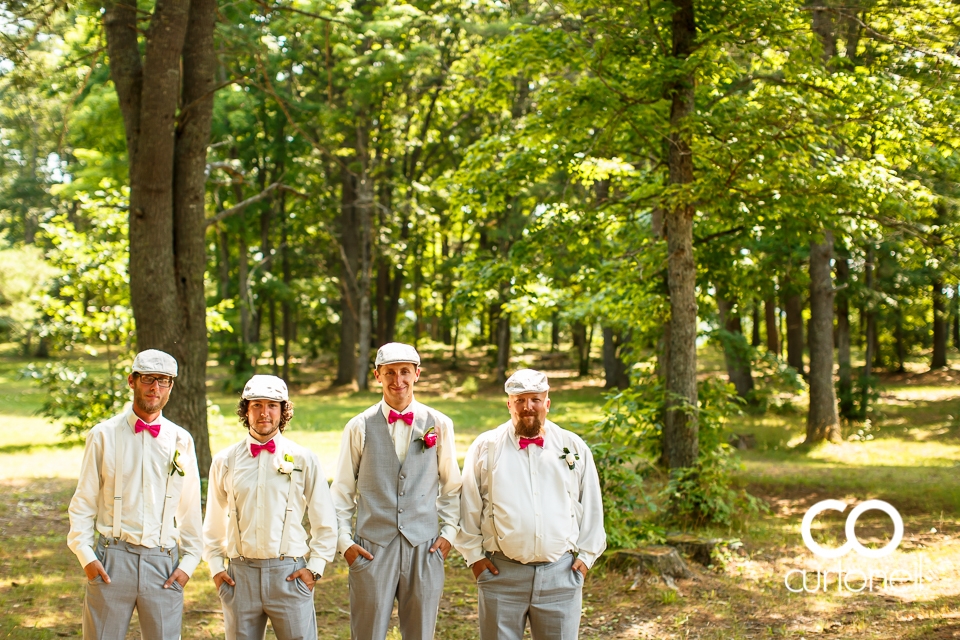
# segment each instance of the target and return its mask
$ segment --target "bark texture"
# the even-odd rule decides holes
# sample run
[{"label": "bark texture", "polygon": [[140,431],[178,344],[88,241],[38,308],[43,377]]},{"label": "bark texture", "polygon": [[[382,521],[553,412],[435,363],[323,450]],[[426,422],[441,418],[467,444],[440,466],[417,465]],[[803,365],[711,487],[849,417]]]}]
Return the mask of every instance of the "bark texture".
[{"label": "bark texture", "polygon": [[355,208],[356,194],[355,178],[345,166],[341,166],[341,177],[340,244],[341,248],[342,274],[340,279],[341,299],[341,313],[340,340],[337,375],[333,383],[334,386],[351,384],[355,379],[357,368],[356,347],[358,339],[358,302],[355,290],[355,278],[359,268],[359,247],[358,222]]},{"label": "bark texture", "polygon": [[[696,207],[688,200],[682,199],[671,204],[665,216],[668,256],[668,281],[670,297],[669,365],[666,374],[666,410],[663,434],[663,461],[669,469],[694,466],[697,462],[699,449],[698,434],[696,362],[697,304],[695,292],[696,266],[693,251],[693,219]],[[667,159],[670,186],[681,189],[694,181],[693,162],[689,121],[694,114],[695,76],[691,71],[679,75],[666,89],[671,104]],[[684,62],[693,51],[696,32],[694,5],[692,0],[673,0],[674,12],[672,18],[672,54],[679,64]]]},{"label": "bark texture", "polygon": [[204,290],[205,251],[204,170],[212,116],[212,93],[215,69],[213,34],[216,0],[157,0],[149,19],[142,54],[137,23],[141,13],[134,0],[123,0],[104,4],[104,24],[110,61],[110,73],[118,95],[128,150],[130,189],[129,239],[131,304],[137,327],[137,349],[157,348],[168,352],[178,360],[181,372],[165,414],[191,432],[195,440],[201,474],[206,474],[211,460],[206,419],[205,372],[207,345]]},{"label": "bark texture", "polygon": [[851,357],[849,308],[849,260],[845,257],[841,257],[836,260],[836,276],[838,287],[836,298],[836,327],[838,371],[838,383],[837,388],[839,399],[839,412],[842,417],[849,419],[855,417],[856,410],[853,395]]},{"label": "bark texture", "polygon": [[724,356],[729,381],[735,386],[738,396],[745,399],[749,398],[751,393],[754,389],[749,351],[743,335],[742,323],[736,301],[732,300],[719,287],[716,299],[720,321],[726,335],[722,337]]},{"label": "bark texture", "polygon": [[833,379],[833,321],[834,291],[831,275],[831,261],[833,250],[833,234],[827,230],[822,243],[810,242],[810,300],[811,316],[809,328],[810,358],[810,397],[807,423],[806,444],[812,444],[826,440],[839,441],[841,437]]},{"label": "bark texture", "polygon": [[629,373],[624,358],[624,353],[630,340],[629,331],[625,334],[610,327],[604,327],[602,331],[603,339],[603,361],[606,389],[624,389],[629,386]]},{"label": "bark texture", "polygon": [[784,307],[786,320],[787,363],[796,370],[800,375],[805,376],[804,359],[804,347],[803,310],[803,301],[800,293],[788,292],[785,299]]}]

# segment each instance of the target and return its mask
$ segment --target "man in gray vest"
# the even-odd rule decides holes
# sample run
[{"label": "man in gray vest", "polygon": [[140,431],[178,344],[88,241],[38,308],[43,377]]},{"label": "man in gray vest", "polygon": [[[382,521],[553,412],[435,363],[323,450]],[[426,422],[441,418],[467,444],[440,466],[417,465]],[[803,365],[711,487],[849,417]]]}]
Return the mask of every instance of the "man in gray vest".
[{"label": "man in gray vest", "polygon": [[175,640],[180,638],[184,587],[202,557],[200,483],[193,438],[187,431],[163,417],[162,410],[170,396],[178,369],[176,360],[165,352],[150,349],[136,355],[127,383],[133,391],[133,405],[115,417],[97,425],[88,433],[78,485],[69,507],[70,530],[66,542],[79,559],[87,578],[82,624],[84,639],[124,640],[134,609],[137,609],[143,640]]},{"label": "man in gray vest", "polygon": [[444,562],[459,526],[461,478],[456,455],[452,422],[447,416],[414,400],[414,386],[420,375],[420,357],[414,347],[399,343],[389,343],[378,349],[375,374],[383,389],[383,400],[351,420],[345,427],[332,493],[338,520],[339,535],[338,548],[348,563],[351,618],[351,637],[355,640],[384,640],[395,600],[397,601],[401,636],[405,640],[432,640],[444,581]]},{"label": "man in gray vest", "polygon": [[[204,523],[204,557],[208,563],[222,603],[226,640],[262,640],[269,617],[278,640],[316,640],[317,628],[313,591],[328,562],[334,559],[336,544],[336,519],[326,479],[316,455],[282,435],[294,413],[285,381],[273,375],[255,375],[245,385],[237,412],[248,433],[243,440],[217,454],[210,469],[207,511]],[[302,523],[305,513],[310,523],[309,534]]]},{"label": "man in gray vest", "polygon": [[455,543],[477,578],[480,640],[521,640],[528,620],[533,640],[574,640],[578,637],[583,583],[586,573],[606,547],[600,486],[591,452],[582,439],[545,418],[550,406],[548,379],[544,373],[524,368],[516,372],[505,384],[511,419],[496,429],[481,434],[469,448],[464,464],[460,531]]}]

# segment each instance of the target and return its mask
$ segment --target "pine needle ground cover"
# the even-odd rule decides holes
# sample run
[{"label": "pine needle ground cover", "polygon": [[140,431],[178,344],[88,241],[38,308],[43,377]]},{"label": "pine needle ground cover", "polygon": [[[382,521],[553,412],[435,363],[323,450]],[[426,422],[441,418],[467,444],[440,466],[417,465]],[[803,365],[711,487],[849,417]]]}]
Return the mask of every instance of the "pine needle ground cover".
[{"label": "pine needle ground cover", "polygon": [[[845,441],[806,451],[797,448],[804,435],[803,411],[788,409],[758,417],[748,415],[729,427],[732,433],[752,436],[755,447],[741,453],[743,467],[736,480],[767,503],[770,511],[733,528],[699,533],[728,540],[712,568],[689,563],[695,577],[670,584],[653,575],[620,573],[597,566],[585,582],[581,638],[741,639],[819,637],[914,640],[960,639],[960,379],[958,370],[936,374],[914,374],[888,378],[871,422],[845,427]],[[58,428],[33,415],[43,402],[42,394],[17,376],[25,361],[0,360],[0,418],[6,426],[0,441],[0,638],[50,638],[79,636],[84,575],[66,547],[67,509],[83,450],[78,441],[62,441]],[[800,525],[804,512],[817,501],[833,498],[852,504],[879,498],[894,505],[904,520],[904,538],[894,555],[874,561],[850,553],[841,560],[847,583],[838,587],[835,575],[838,561],[817,561],[802,543]],[[431,373],[424,377],[421,397],[455,419],[460,458],[475,435],[506,420],[503,394],[461,374]],[[304,387],[295,399],[297,411],[290,437],[316,450],[330,476],[342,427],[348,418],[377,399],[375,395]],[[454,553],[447,561],[447,581],[439,617],[438,639],[476,638],[476,587],[461,558]],[[560,423],[585,424],[598,416],[603,403],[599,381],[557,371],[551,418]],[[349,614],[346,564],[338,558],[319,585],[315,596],[321,638],[349,638]],[[222,638],[222,619],[213,583],[202,565],[187,587],[184,638]],[[213,392],[221,417],[210,423],[214,451],[239,437],[230,394]],[[889,517],[870,511],[857,521],[857,537],[864,545],[883,546],[894,531]],[[845,513],[819,517],[816,540],[825,547],[843,544]],[[864,590],[857,570],[868,573],[879,567],[891,578],[887,586]],[[806,570],[809,592],[803,592],[799,571]],[[827,573],[825,592],[816,571]],[[129,637],[139,638],[136,621]]]}]

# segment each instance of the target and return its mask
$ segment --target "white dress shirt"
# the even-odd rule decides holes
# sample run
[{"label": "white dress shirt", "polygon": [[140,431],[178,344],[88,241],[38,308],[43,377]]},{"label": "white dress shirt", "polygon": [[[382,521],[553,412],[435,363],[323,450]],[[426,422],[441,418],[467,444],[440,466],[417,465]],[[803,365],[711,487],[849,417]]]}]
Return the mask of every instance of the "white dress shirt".
[{"label": "white dress shirt", "polygon": [[[88,434],[77,489],[69,505],[70,531],[68,535],[68,546],[76,555],[83,566],[98,559],[94,552],[95,530],[105,537],[113,537],[113,525],[116,447],[117,437],[122,437],[122,483],[121,540],[145,547],[171,547],[179,541],[181,557],[179,568],[189,576],[200,562],[202,550],[200,483],[193,438],[186,430],[160,416],[154,424],[160,424],[160,431],[155,439],[147,429],[135,434],[135,425],[139,417],[128,407],[123,413],[94,427]],[[169,479],[172,492],[171,505],[176,507],[173,523],[166,540],[160,540],[161,520]],[[181,476],[172,468],[176,450],[180,452],[177,461],[185,475]]]},{"label": "white dress shirt", "polygon": [[[262,444],[249,435],[242,442],[226,448],[215,456],[209,473],[207,510],[203,525],[204,555],[213,576],[225,569],[225,559],[241,556],[254,559],[272,559],[281,556],[280,546],[291,481],[301,484],[294,494],[294,510],[290,512],[288,557],[309,557],[307,569],[322,575],[326,563],[334,559],[336,542],[336,518],[325,475],[315,454],[278,433],[272,440],[275,444],[274,454],[262,449],[255,458],[251,452],[250,444]],[[241,541],[238,549],[237,526],[229,512],[228,485],[230,467],[234,468],[234,493],[239,516]],[[280,464],[285,454],[294,458],[294,470],[289,474],[280,473]],[[308,515],[310,526],[309,537],[302,523],[304,512]]]},{"label": "white dress shirt", "polygon": [[[481,434],[470,447],[465,458],[461,499],[461,528],[457,537],[457,548],[470,565],[483,558],[485,551],[499,551],[508,557],[522,563],[556,561],[569,551],[578,553],[578,557],[590,568],[606,547],[599,479],[590,450],[581,438],[549,421],[543,426],[544,447],[531,444],[521,450],[514,426],[510,421],[493,430]],[[495,445],[493,519],[489,517],[489,496],[488,449]],[[565,447],[580,456],[572,471],[563,457]]]},{"label": "white dress shirt", "polygon": [[[392,408],[399,413],[414,412],[415,417],[419,412],[429,412],[434,418],[437,443],[439,490],[436,504],[441,526],[439,535],[452,543],[456,536],[460,514],[460,501],[461,475],[457,460],[452,420],[445,415],[414,400],[403,411]],[[353,533],[353,520],[356,513],[357,483],[361,456],[365,440],[365,423],[361,414],[350,420],[346,425],[342,439],[337,468],[331,489],[337,514],[339,534],[338,551],[342,554],[354,544]],[[424,435],[412,433],[413,426],[399,419],[392,424],[387,424],[401,466],[405,460],[411,441]],[[379,405],[383,414],[388,419],[391,408],[384,399]]]}]

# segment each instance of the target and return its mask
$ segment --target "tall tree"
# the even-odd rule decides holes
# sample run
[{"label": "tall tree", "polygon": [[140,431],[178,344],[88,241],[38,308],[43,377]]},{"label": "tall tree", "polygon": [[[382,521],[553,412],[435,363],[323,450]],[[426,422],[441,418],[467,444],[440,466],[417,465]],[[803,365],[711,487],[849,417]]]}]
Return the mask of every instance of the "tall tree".
[{"label": "tall tree", "polygon": [[138,349],[159,348],[174,355],[182,367],[167,412],[169,417],[189,430],[195,439],[201,474],[206,474],[211,460],[206,413],[206,376],[207,338],[204,288],[206,219],[204,210],[206,151],[210,135],[216,62],[213,38],[217,0],[157,0],[141,45],[139,22],[142,11],[134,0],[119,0],[105,4],[103,16],[113,82],[119,99],[126,134],[130,187],[130,297],[137,328]]},{"label": "tall tree", "polygon": [[825,230],[822,242],[810,241],[810,295],[811,317],[809,334],[810,340],[810,400],[807,421],[806,443],[810,444],[826,440],[838,442],[841,438],[833,376],[833,321],[834,291],[831,274],[831,262],[833,251],[833,233]]}]

